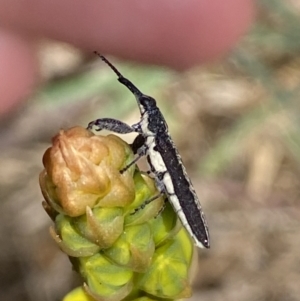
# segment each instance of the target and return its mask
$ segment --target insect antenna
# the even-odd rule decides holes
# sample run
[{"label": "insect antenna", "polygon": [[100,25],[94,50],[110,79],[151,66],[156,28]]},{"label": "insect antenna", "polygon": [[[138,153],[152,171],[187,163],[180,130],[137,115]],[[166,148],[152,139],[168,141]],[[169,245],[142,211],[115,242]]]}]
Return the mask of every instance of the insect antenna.
[{"label": "insect antenna", "polygon": [[93,52],[100,57],[102,61],[103,61],[115,72],[118,77],[119,78],[123,78],[123,76],[115,66],[102,55],[96,51]]},{"label": "insect antenna", "polygon": [[96,51],[93,52],[100,57],[102,61],[104,61],[115,73],[118,77],[118,81],[124,85],[138,98],[144,95],[132,82],[123,76],[115,66],[111,63],[102,55]]}]

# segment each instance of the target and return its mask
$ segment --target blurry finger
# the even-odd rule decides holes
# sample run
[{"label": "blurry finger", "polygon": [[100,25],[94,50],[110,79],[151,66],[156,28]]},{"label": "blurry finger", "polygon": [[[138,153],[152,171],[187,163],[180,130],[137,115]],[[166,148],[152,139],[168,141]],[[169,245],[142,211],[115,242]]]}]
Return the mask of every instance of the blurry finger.
[{"label": "blurry finger", "polygon": [[128,0],[124,1],[116,0],[75,0],[53,1],[27,0],[0,0],[0,24],[37,35],[50,37],[68,42],[90,51],[97,50],[103,53],[108,53],[125,58],[151,63],[168,65],[177,68],[185,68],[218,57],[231,48],[233,44],[247,29],[253,18],[253,0]]},{"label": "blurry finger", "polygon": [[26,98],[32,91],[37,79],[37,65],[33,47],[29,42],[17,35],[6,31],[0,30],[0,108],[0,115],[11,110],[20,102]]}]

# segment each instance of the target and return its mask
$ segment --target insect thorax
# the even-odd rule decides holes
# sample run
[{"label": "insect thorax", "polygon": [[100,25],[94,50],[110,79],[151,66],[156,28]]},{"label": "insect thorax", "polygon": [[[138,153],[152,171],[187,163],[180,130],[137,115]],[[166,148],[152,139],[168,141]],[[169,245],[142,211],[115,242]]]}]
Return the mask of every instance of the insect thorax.
[{"label": "insect thorax", "polygon": [[148,132],[149,134],[160,135],[161,133],[165,133],[168,131],[168,127],[166,122],[163,116],[158,108],[155,108],[143,115],[142,122],[143,123],[145,123],[145,126],[143,128],[144,130],[146,126],[147,128],[145,132]]}]

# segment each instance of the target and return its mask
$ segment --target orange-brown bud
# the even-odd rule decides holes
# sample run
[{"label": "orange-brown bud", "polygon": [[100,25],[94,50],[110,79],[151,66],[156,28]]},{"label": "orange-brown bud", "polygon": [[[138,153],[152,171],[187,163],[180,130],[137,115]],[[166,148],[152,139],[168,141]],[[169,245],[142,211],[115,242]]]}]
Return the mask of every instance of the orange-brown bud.
[{"label": "orange-brown bud", "polygon": [[52,140],[53,146],[48,149],[44,155],[43,162],[45,169],[40,176],[40,184],[46,201],[57,211],[73,217],[81,215],[85,213],[87,207],[93,208],[98,206],[105,207],[123,207],[131,203],[134,199],[135,195],[133,177],[134,167],[130,168],[125,173],[120,173],[120,170],[133,160],[133,155],[128,145],[122,140],[115,135],[101,136],[96,136],[91,132],[81,127],[74,127],[66,131],[62,130]]}]

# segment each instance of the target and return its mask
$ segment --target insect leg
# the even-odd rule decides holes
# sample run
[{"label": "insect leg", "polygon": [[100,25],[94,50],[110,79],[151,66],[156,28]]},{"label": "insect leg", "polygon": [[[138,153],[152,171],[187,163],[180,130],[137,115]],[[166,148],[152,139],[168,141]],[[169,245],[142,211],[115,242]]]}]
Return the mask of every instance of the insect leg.
[{"label": "insect leg", "polygon": [[138,150],[142,148],[145,146],[145,139],[140,133],[134,140],[132,144],[130,145],[132,150],[134,154],[136,154],[140,151]]},{"label": "insect leg", "polygon": [[123,173],[128,169],[134,164],[143,156],[145,155],[143,154],[138,154],[138,156],[132,161],[122,169],[120,171],[121,175]]},{"label": "insect leg", "polygon": [[[156,187],[159,191],[159,193],[153,197],[145,201],[144,203],[134,210],[134,212],[130,214],[132,215],[134,214],[138,211],[142,209],[147,205],[167,192],[164,184],[161,180],[161,177],[162,179],[164,173],[153,173],[151,170],[151,172],[154,176],[155,184],[156,182]],[[164,203],[164,205],[157,215],[159,215],[164,209],[165,205]],[[166,197],[165,199],[165,203],[166,203],[167,199]]]},{"label": "insect leg", "polygon": [[129,215],[133,215],[140,210],[144,209],[146,205],[150,204],[150,203],[158,198],[163,194],[161,193],[158,194],[147,200],[142,204],[138,207],[134,209],[134,211]]},{"label": "insect leg", "polygon": [[165,197],[163,206],[161,208],[157,214],[155,218],[159,216],[164,210],[166,206],[166,204],[168,200],[168,199],[169,198]]},{"label": "insect leg", "polygon": [[[124,134],[128,133],[135,132],[135,129],[127,124],[121,121],[115,119],[109,118],[102,118],[96,120],[89,123],[87,128],[92,130],[93,126],[97,126],[96,131],[100,131],[104,129],[107,130],[117,133]],[[137,162],[140,158],[146,154],[147,148],[145,144],[145,140],[143,136],[139,135],[135,138],[134,142],[130,145],[134,153],[138,155],[135,159],[122,169],[120,172],[121,173],[125,172],[127,169]]]},{"label": "insect leg", "polygon": [[124,134],[134,132],[135,130],[134,128],[123,122],[115,119],[109,118],[102,118],[93,121],[89,123],[87,129],[92,129],[94,125],[95,127],[96,125],[96,131],[100,131],[104,129],[107,130],[117,133]]},{"label": "insect leg", "polygon": [[148,148],[147,147],[144,143],[145,140],[143,136],[139,135],[135,138],[135,139],[131,145],[133,151],[137,156],[137,157],[120,171],[122,173],[124,172],[130,167],[134,164],[142,157],[146,154]]}]

